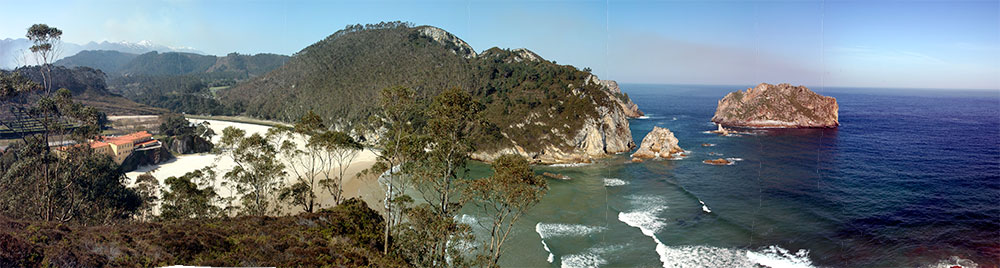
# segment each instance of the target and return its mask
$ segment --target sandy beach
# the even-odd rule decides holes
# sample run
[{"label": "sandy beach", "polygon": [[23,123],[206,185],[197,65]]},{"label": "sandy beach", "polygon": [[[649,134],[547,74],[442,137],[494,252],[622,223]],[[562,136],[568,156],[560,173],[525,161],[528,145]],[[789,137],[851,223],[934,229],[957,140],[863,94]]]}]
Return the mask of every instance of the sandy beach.
[{"label": "sandy beach", "polygon": [[[126,174],[129,179],[128,185],[134,184],[136,178],[140,175],[148,172],[156,178],[163,188],[166,178],[173,176],[181,176],[189,172],[215,164],[218,175],[214,184],[221,197],[235,197],[234,189],[222,185],[223,180],[222,175],[232,169],[234,162],[226,156],[207,153],[176,156],[176,158],[158,165],[142,166],[135,170]],[[358,173],[373,166],[376,161],[376,155],[371,151],[366,149],[358,152],[358,154],[345,171],[344,192],[345,198],[359,197],[366,201],[373,208],[380,207],[379,203],[384,197],[384,192],[379,186],[374,175],[356,177]],[[263,125],[214,120],[190,119],[192,123],[208,122],[217,134],[211,141],[216,144],[221,138],[222,129],[231,126],[245,130],[248,135],[256,133],[263,135],[271,127]],[[321,208],[333,206],[333,197],[325,191],[318,191],[317,194]],[[302,211],[301,207],[293,207],[283,204],[282,212],[286,214],[294,214]],[[292,176],[286,176],[285,181],[286,185],[293,183],[296,179]],[[301,145],[305,142],[297,139],[295,142]]]}]

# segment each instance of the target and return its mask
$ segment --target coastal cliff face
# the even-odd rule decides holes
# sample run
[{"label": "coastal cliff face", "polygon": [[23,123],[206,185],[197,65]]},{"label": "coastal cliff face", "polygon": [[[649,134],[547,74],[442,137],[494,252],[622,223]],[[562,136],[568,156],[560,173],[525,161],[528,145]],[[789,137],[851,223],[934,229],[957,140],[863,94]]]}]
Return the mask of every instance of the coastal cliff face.
[{"label": "coastal cliff face", "polygon": [[658,127],[654,127],[644,138],[638,150],[632,154],[633,158],[647,159],[662,158],[670,158],[674,154],[681,153],[684,151],[678,144],[679,141],[669,129]]},{"label": "coastal cliff face", "polygon": [[591,74],[587,79],[587,84],[596,84],[602,86],[608,94],[623,110],[623,111],[628,118],[637,118],[643,116],[644,114],[630,98],[622,92],[617,82],[613,80],[601,80]]},{"label": "coastal cliff face", "polygon": [[[566,132],[553,127],[548,138],[552,138],[558,142],[546,145],[539,149],[531,150],[517,143],[517,139],[511,139],[514,145],[496,150],[477,151],[470,156],[474,159],[489,162],[504,154],[515,154],[520,155],[535,163],[546,164],[575,163],[588,163],[597,158],[601,158],[631,150],[636,146],[632,138],[627,115],[620,105],[616,104],[604,105],[598,105],[595,101],[596,116],[586,118],[580,128]],[[545,123],[530,117],[525,120],[524,125],[544,125]],[[573,93],[578,96],[584,94],[581,89]],[[510,139],[509,134],[505,131],[502,135]]]},{"label": "coastal cliff face", "polygon": [[718,102],[717,110],[711,121],[726,126],[761,128],[792,128],[835,127],[839,126],[838,115],[838,105],[835,98],[820,95],[803,86],[793,86],[786,83],[775,85],[761,83],[756,87],[730,93]]}]

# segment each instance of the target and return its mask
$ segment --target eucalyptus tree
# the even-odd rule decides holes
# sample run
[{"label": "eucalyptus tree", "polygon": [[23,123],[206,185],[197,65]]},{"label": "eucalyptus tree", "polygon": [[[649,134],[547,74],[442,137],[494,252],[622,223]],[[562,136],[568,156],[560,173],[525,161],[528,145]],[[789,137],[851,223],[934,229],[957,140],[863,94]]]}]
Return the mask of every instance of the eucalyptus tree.
[{"label": "eucalyptus tree", "polygon": [[26,37],[34,44],[29,48],[35,58],[35,62],[42,66],[43,87],[48,95],[51,90],[51,64],[59,55],[61,47],[60,46],[61,36],[63,32],[57,28],[48,26],[47,24],[35,24],[28,28]]},{"label": "eucalyptus tree", "polygon": [[410,160],[408,153],[416,129],[413,120],[418,111],[416,107],[416,95],[414,90],[400,86],[396,86],[383,89],[379,92],[378,103],[378,108],[373,116],[369,118],[368,130],[369,134],[378,136],[377,143],[378,150],[372,150],[377,154],[378,163],[373,167],[373,171],[385,171],[386,184],[387,188],[384,204],[386,218],[384,232],[383,254],[387,254],[391,245],[389,238],[393,228],[394,199],[398,194],[398,190],[394,188],[397,178],[400,174],[399,168]]},{"label": "eucalyptus tree", "polygon": [[215,166],[210,166],[201,169],[189,172],[179,177],[170,176],[164,181],[169,190],[165,189],[161,190],[161,194],[163,199],[160,218],[167,219],[208,218],[213,218],[226,215],[226,199],[220,196],[214,186],[217,175],[215,171]]},{"label": "eucalyptus tree", "polygon": [[526,212],[539,203],[548,190],[547,181],[541,176],[534,174],[527,160],[517,155],[502,155],[491,164],[495,174],[487,178],[472,181],[463,197],[468,199],[486,215],[492,219],[488,225],[481,223],[483,228],[490,231],[489,241],[482,246],[484,261],[484,266],[499,267],[499,261],[503,251],[502,245],[509,239],[515,223],[519,221]]},{"label": "eucalyptus tree", "polygon": [[224,156],[228,156],[236,165],[222,176],[226,179],[226,185],[231,185],[240,197],[242,214],[254,216],[264,216],[274,214],[278,211],[280,205],[275,202],[276,195],[283,185],[283,179],[286,175],[285,166],[277,157],[279,147],[272,143],[272,139],[258,134],[246,135],[246,131],[233,127],[226,127],[223,131],[219,144]]},{"label": "eucalyptus tree", "polygon": [[[343,132],[337,131],[328,131],[315,135],[310,138],[309,145],[321,148],[324,159],[328,160],[330,164],[323,172],[324,178],[319,182],[334,198],[335,204],[339,204],[345,199],[343,189],[346,172],[355,158],[364,147],[349,135]],[[334,176],[334,169],[331,167],[334,163],[337,167],[336,172],[339,172]]]},{"label": "eucalyptus tree", "polygon": [[416,219],[432,220],[424,225],[437,227],[435,233],[422,239],[432,245],[428,254],[434,258],[432,265],[441,265],[460,256],[463,252],[452,249],[458,243],[451,243],[454,238],[464,237],[469,230],[454,220],[455,212],[461,209],[464,203],[460,195],[467,182],[467,164],[474,149],[472,135],[482,121],[479,113],[485,108],[462,89],[450,88],[442,92],[434,98],[428,110],[428,121],[422,132],[420,145],[411,147],[409,154],[414,155],[417,160],[407,170],[410,174],[416,188],[427,203],[428,209],[413,210],[421,214],[430,213],[429,215],[409,215]]},{"label": "eucalyptus tree", "polygon": [[301,206],[304,212],[313,212],[319,205],[317,201],[318,178],[324,170],[329,168],[330,161],[323,157],[322,148],[313,144],[306,142],[302,146],[296,141],[308,141],[316,134],[327,130],[321,117],[310,111],[297,120],[293,127],[283,126],[272,127],[269,131],[269,135],[278,146],[280,153],[284,158],[295,182],[280,189],[279,199],[289,203],[294,206]]}]

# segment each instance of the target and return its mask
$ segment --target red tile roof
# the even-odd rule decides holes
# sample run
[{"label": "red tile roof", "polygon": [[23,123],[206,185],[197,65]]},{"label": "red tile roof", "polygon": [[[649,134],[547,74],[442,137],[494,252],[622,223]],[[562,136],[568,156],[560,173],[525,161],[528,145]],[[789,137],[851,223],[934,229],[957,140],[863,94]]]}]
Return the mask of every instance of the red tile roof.
[{"label": "red tile roof", "polygon": [[156,143],[159,141],[155,140],[150,140],[148,141],[147,141],[136,144],[136,146],[141,146],[149,144]]},{"label": "red tile roof", "polygon": [[109,143],[98,141],[93,141],[95,142],[91,142],[90,145],[91,148],[96,148],[109,145],[107,144]]}]

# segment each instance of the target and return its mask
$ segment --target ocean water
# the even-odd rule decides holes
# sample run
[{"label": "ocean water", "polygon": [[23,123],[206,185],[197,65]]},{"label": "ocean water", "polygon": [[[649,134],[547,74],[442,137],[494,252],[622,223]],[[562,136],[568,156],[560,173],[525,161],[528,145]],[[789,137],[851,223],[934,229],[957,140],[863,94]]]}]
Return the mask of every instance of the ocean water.
[{"label": "ocean water", "polygon": [[[537,168],[570,176],[571,180],[550,180],[551,192],[517,226],[504,254],[502,265],[515,267],[749,267],[762,264],[772,267],[947,267],[975,263],[984,268],[1000,265],[1000,91],[986,92],[922,91],[822,88],[814,91],[838,98],[841,127],[832,129],[768,130],[728,138],[704,132],[715,128],[710,121],[718,99],[727,93],[747,86],[623,85],[624,89],[649,117],[630,121],[633,136],[637,144],[654,125],[671,129],[690,156],[685,159],[628,163],[627,153],[588,165]],[[700,161],[722,157],[738,161],[728,166],[705,165]],[[485,220],[468,208],[462,221],[474,224]],[[486,165],[473,165],[473,172],[485,172]]]}]

